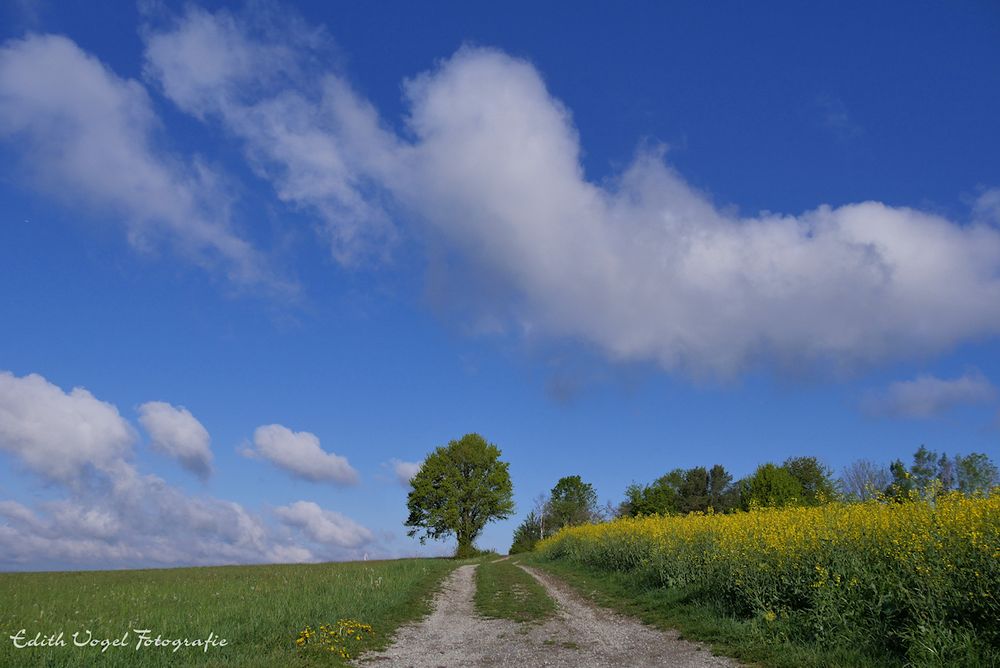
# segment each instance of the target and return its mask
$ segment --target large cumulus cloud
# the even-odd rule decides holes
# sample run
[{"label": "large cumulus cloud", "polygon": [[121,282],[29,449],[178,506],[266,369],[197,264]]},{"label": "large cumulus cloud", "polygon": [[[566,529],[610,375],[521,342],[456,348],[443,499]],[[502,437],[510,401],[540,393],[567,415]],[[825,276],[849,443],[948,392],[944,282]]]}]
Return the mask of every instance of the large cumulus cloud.
[{"label": "large cumulus cloud", "polygon": [[[376,110],[337,73],[316,69],[309,46],[293,55],[274,34],[263,34],[235,15],[194,10],[147,34],[147,72],[181,109],[221,125],[241,140],[281,197],[318,211],[332,228],[336,256],[351,254],[342,242],[383,239],[388,226],[417,221],[424,238],[443,243],[459,272],[443,283],[445,300],[478,289],[467,302],[475,317],[532,335],[576,338],[594,345],[615,360],[651,360],[670,371],[726,377],[759,365],[821,365],[850,369],[939,350],[1000,331],[1000,231],[989,213],[990,190],[966,222],[873,201],[834,207],[820,204],[805,213],[738,215],[692,187],[669,165],[661,148],[642,149],[624,170],[600,184],[587,178],[580,163],[581,146],[569,111],[549,92],[540,73],[530,63],[493,49],[465,48],[403,85],[408,108],[404,133],[392,132]],[[277,69],[296,76],[268,76]]]}]

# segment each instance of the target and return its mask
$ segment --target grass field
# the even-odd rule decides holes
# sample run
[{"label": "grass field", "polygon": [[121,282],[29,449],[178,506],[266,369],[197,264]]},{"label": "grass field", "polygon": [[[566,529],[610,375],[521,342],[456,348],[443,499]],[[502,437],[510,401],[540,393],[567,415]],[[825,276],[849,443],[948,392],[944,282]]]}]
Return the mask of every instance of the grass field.
[{"label": "grass field", "polygon": [[1000,492],[984,499],[949,495],[932,502],[833,504],[810,508],[770,509],[735,514],[632,518],[567,529],[539,544],[533,559],[613,606],[655,622],[677,626],[693,637],[711,641],[723,652],[773,665],[792,666],[825,665],[1000,666]]},{"label": "grass field", "polygon": [[[358,649],[383,647],[396,626],[425,613],[430,594],[459,562],[446,559],[416,559],[392,561],[270,566],[248,566],[122,571],[0,574],[0,628],[5,642],[0,647],[0,666],[138,666],[193,665],[256,667],[344,665],[340,652],[321,648],[322,625],[336,631],[338,619],[348,619],[372,626],[373,635],[359,629],[343,634],[354,656]],[[227,646],[197,647],[145,647],[136,651],[136,629],[149,629],[154,640],[158,634],[167,639],[205,639],[210,633],[227,640]],[[25,628],[27,639],[61,633],[66,646],[16,648],[8,637]],[[119,639],[128,632],[128,647],[74,647],[73,632],[79,632],[77,639]],[[308,626],[311,630],[308,640],[302,632]]]},{"label": "grass field", "polygon": [[521,622],[539,621],[553,614],[557,605],[548,595],[542,585],[510,560],[485,561],[477,568],[475,604],[477,612],[484,617],[510,619]]}]

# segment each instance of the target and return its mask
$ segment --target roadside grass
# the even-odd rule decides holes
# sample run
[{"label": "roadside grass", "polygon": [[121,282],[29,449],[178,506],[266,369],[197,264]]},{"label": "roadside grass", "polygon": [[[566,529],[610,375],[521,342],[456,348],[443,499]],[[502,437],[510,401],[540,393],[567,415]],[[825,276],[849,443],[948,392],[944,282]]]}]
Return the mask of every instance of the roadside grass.
[{"label": "roadside grass", "polygon": [[479,564],[476,574],[476,583],[475,606],[478,613],[484,617],[509,619],[520,622],[540,621],[552,615],[556,609],[556,604],[536,580],[510,560],[511,559],[485,561]]},{"label": "roadside grass", "polygon": [[775,628],[775,623],[757,619],[745,620],[737,619],[711,604],[693,601],[686,591],[674,588],[651,587],[632,574],[603,571],[559,560],[551,561],[529,553],[522,558],[524,562],[558,577],[570,585],[579,593],[596,604],[639,619],[655,627],[677,629],[687,639],[707,642],[717,654],[733,657],[746,662],[779,668],[877,668],[898,667],[904,664],[889,658],[873,658],[850,648],[824,648],[796,641]]},{"label": "roadside grass", "polygon": [[[321,624],[337,630],[338,619],[354,620],[372,626],[373,633],[344,633],[339,646],[347,645],[350,655],[387,646],[397,626],[428,613],[431,596],[449,572],[466,562],[447,559],[408,559],[404,560],[295,565],[244,566],[146,570],[0,574],[0,666],[132,666],[203,665],[219,667],[342,666],[347,664],[338,651],[319,646]],[[136,629],[150,629],[151,637],[199,639],[211,633],[228,641],[225,647],[210,647],[206,652],[197,647],[155,647],[135,648]],[[10,636],[25,628],[27,638],[62,633],[66,646],[15,648]],[[119,638],[128,632],[128,647],[75,647],[71,634],[77,631],[82,642],[90,631],[94,639]],[[300,646],[295,643],[307,626],[312,629],[312,636]]]}]

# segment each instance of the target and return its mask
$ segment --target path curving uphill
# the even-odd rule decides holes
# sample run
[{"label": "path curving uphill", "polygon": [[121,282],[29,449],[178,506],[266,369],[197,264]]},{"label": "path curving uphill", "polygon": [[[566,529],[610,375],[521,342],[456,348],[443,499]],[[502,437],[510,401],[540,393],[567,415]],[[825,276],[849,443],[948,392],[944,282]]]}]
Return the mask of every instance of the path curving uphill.
[{"label": "path curving uphill", "polygon": [[474,606],[476,564],[458,567],[448,578],[434,600],[432,613],[419,622],[399,629],[392,645],[384,651],[369,653],[359,658],[355,665],[370,667],[415,668],[449,668],[461,666],[506,667],[637,667],[668,666],[678,668],[707,668],[740,666],[734,660],[712,655],[707,646],[681,639],[676,632],[658,630],[584,600],[566,585],[539,571],[521,566],[541,583],[559,606],[556,615],[541,623],[529,624],[500,619],[487,619],[477,615]]}]

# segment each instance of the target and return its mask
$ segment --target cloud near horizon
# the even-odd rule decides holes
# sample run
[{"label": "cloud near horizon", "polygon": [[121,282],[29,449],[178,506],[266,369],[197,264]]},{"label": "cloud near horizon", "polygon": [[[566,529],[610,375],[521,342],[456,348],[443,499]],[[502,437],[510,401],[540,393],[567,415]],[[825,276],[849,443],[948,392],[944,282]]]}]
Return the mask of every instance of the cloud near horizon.
[{"label": "cloud near horizon", "polygon": [[[0,451],[10,454],[28,469],[53,485],[51,489],[63,497],[38,501],[32,507],[11,499],[0,499],[0,568],[126,567],[298,562],[358,558],[360,547],[383,553],[385,547],[371,531],[341,514],[304,500],[272,510],[275,522],[234,502],[205,495],[191,495],[153,475],[141,473],[131,461],[137,433],[111,404],[99,400],[82,387],[66,392],[35,373],[22,377],[0,371]],[[181,441],[202,442],[180,410],[163,403],[172,412],[157,416],[170,427],[147,418],[157,413],[146,404],[144,427],[176,448]]]},{"label": "cloud near horizon", "polygon": [[371,531],[338,512],[325,510],[313,502],[299,501],[289,505],[276,508],[274,512],[286,525],[301,529],[310,539],[317,543],[342,548],[360,548],[374,541],[375,537]]},{"label": "cloud near horizon", "polygon": [[[600,184],[587,180],[580,162],[581,145],[569,110],[549,92],[533,64],[495,49],[465,47],[404,84],[406,133],[399,135],[340,74],[316,66],[323,53],[315,38],[293,53],[280,32],[260,32],[245,15],[190,9],[165,26],[147,28],[146,73],[181,110],[219,126],[243,144],[252,162],[282,200],[313,211],[328,227],[335,257],[348,262],[366,245],[385,243],[393,227],[420,221],[415,228],[426,241],[445,245],[450,261],[438,301],[463,307],[475,318],[530,337],[574,338],[594,345],[613,361],[653,361],[667,371],[724,378],[758,367],[820,366],[845,371],[916,355],[945,351],[966,341],[1000,332],[1000,230],[994,217],[983,215],[991,190],[964,225],[932,213],[870,201],[834,207],[821,204],[801,214],[735,215],[692,187],[666,162],[663,148],[642,149],[623,171]],[[304,28],[291,20],[284,34],[299,35]]]},{"label": "cloud near horizon", "polygon": [[979,371],[971,370],[954,379],[944,379],[929,375],[922,375],[912,380],[892,382],[885,390],[870,392],[862,402],[863,410],[873,416],[914,419],[935,417],[959,406],[987,404],[996,400],[998,396],[997,388]]}]

